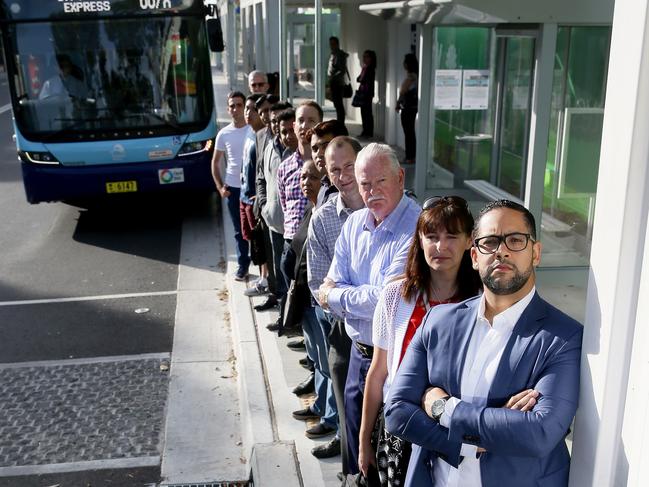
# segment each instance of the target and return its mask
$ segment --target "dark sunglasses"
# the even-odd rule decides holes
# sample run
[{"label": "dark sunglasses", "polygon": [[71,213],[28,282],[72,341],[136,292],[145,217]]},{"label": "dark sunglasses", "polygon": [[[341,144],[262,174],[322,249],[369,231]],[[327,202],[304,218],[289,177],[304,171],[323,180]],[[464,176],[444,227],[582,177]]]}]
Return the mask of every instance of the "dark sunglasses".
[{"label": "dark sunglasses", "polygon": [[434,207],[442,203],[446,205],[453,206],[457,206],[461,207],[468,208],[468,203],[465,199],[458,196],[434,196],[425,200],[422,207],[422,210],[426,210]]}]

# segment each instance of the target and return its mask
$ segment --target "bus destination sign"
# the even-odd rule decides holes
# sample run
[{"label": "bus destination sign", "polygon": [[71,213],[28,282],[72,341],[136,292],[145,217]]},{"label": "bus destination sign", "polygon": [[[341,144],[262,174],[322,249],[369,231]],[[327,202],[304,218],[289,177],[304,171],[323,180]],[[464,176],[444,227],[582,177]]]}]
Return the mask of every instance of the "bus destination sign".
[{"label": "bus destination sign", "polygon": [[2,20],[27,20],[62,19],[77,15],[86,15],[111,16],[126,15],[175,13],[181,11],[190,11],[204,8],[202,0],[50,0],[46,3],[42,0],[0,0]]}]

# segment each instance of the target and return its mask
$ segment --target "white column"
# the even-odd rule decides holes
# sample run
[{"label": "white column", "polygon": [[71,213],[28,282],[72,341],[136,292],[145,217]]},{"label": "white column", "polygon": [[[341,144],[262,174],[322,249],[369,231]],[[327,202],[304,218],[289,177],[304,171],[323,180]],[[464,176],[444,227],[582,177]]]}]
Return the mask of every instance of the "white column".
[{"label": "white column", "polygon": [[[626,485],[626,471],[630,475],[628,485],[646,485],[648,478],[639,476],[641,472],[647,473],[647,436],[639,437],[642,430],[647,431],[647,375],[638,375],[646,369],[647,351],[641,347],[646,343],[647,315],[639,315],[640,311],[647,311],[647,289],[646,262],[643,276],[642,255],[647,256],[646,226],[649,203],[649,70],[649,43],[648,0],[639,0],[632,2],[616,2],[613,23],[595,217],[583,347],[580,401],[575,428],[571,474],[571,487]],[[630,375],[631,363],[639,367]],[[638,404],[626,404],[626,400],[639,400]]]},{"label": "white column", "polygon": [[279,44],[278,48],[279,52],[279,95],[281,99],[286,99],[287,95],[287,49],[287,37],[286,14],[286,9],[285,0],[278,0],[279,13],[278,17],[279,23],[279,37],[278,35]]},{"label": "white column", "polygon": [[266,58],[267,60],[268,71],[272,72],[279,71],[280,59],[279,61],[280,54],[278,38],[280,38],[279,27],[280,26],[279,7],[280,0],[264,0],[265,26],[264,32],[265,34],[265,47],[267,54]]},{"label": "white column", "polygon": [[230,90],[234,89],[236,82],[236,39],[235,16],[234,7],[233,3],[228,1],[227,4],[227,12],[225,20],[226,28],[227,72],[227,77]]},{"label": "white column", "polygon": [[621,438],[625,449],[618,454],[616,468],[615,485],[625,485],[629,487],[645,487],[649,478],[649,464],[648,460],[649,444],[649,410],[647,406],[649,399],[649,360],[647,360],[647,350],[649,350],[649,328],[646,323],[649,315],[649,299],[641,299],[649,296],[649,230],[645,221],[646,232],[644,237],[645,243],[642,274],[638,291],[639,300],[637,308],[630,366],[630,372],[627,391],[625,412]]},{"label": "white column", "polygon": [[419,95],[419,101],[416,154],[415,179],[414,191],[420,199],[425,195],[427,174],[428,166],[432,163],[432,140],[430,127],[434,122],[434,90],[431,88],[434,84],[433,76],[435,55],[434,50],[434,27],[428,23],[421,26],[418,58],[420,67],[418,91]]},{"label": "white column", "polygon": [[536,47],[534,79],[531,108],[530,132],[527,162],[525,189],[525,205],[535,217],[540,231],[540,227],[543,204],[544,181],[552,104],[552,93],[554,69],[554,59],[556,48],[557,24],[542,24],[539,36],[536,41]]},{"label": "white column", "polygon": [[254,57],[255,69],[260,70],[265,72],[268,71],[266,62],[264,38],[264,28],[262,11],[263,9],[263,2],[254,3],[253,9],[254,15],[253,14],[254,28],[255,48]]}]

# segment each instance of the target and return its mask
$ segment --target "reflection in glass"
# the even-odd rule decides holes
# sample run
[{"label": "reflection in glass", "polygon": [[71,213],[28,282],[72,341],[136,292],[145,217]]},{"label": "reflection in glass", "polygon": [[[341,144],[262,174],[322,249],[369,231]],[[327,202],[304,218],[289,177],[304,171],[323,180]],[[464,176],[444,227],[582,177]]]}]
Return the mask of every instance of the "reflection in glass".
[{"label": "reflection in glass", "polygon": [[552,107],[545,176],[543,210],[541,225],[543,232],[542,236],[547,249],[544,266],[588,265],[595,203],[606,83],[610,32],[610,27],[561,27],[558,32],[553,81]]},{"label": "reflection in glass", "polygon": [[16,52],[14,90],[18,100],[16,119],[22,132],[34,140],[62,140],[74,134],[92,133],[130,129],[152,130],[156,134],[171,130],[178,133],[178,128],[189,131],[207,123],[212,110],[212,95],[210,90],[200,90],[198,86],[211,86],[205,34],[202,19],[174,17],[147,18],[88,22],[25,23],[8,26],[10,39]]}]

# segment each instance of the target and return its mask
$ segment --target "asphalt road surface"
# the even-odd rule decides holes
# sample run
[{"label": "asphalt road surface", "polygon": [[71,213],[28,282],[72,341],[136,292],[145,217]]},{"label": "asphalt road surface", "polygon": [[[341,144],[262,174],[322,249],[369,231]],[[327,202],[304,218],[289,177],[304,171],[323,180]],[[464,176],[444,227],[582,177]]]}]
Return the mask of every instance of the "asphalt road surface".
[{"label": "asphalt road surface", "polygon": [[[109,200],[87,211],[60,203],[31,205],[26,202],[12,135],[11,110],[0,114],[0,412],[0,487],[119,485],[123,487],[148,485],[160,480],[159,455],[168,382],[164,366],[172,347],[182,222],[187,213],[208,215],[213,200],[204,198],[186,202],[137,199],[124,205]],[[10,103],[5,78],[0,79],[0,108]],[[65,464],[69,473],[51,473],[48,469]]]}]

